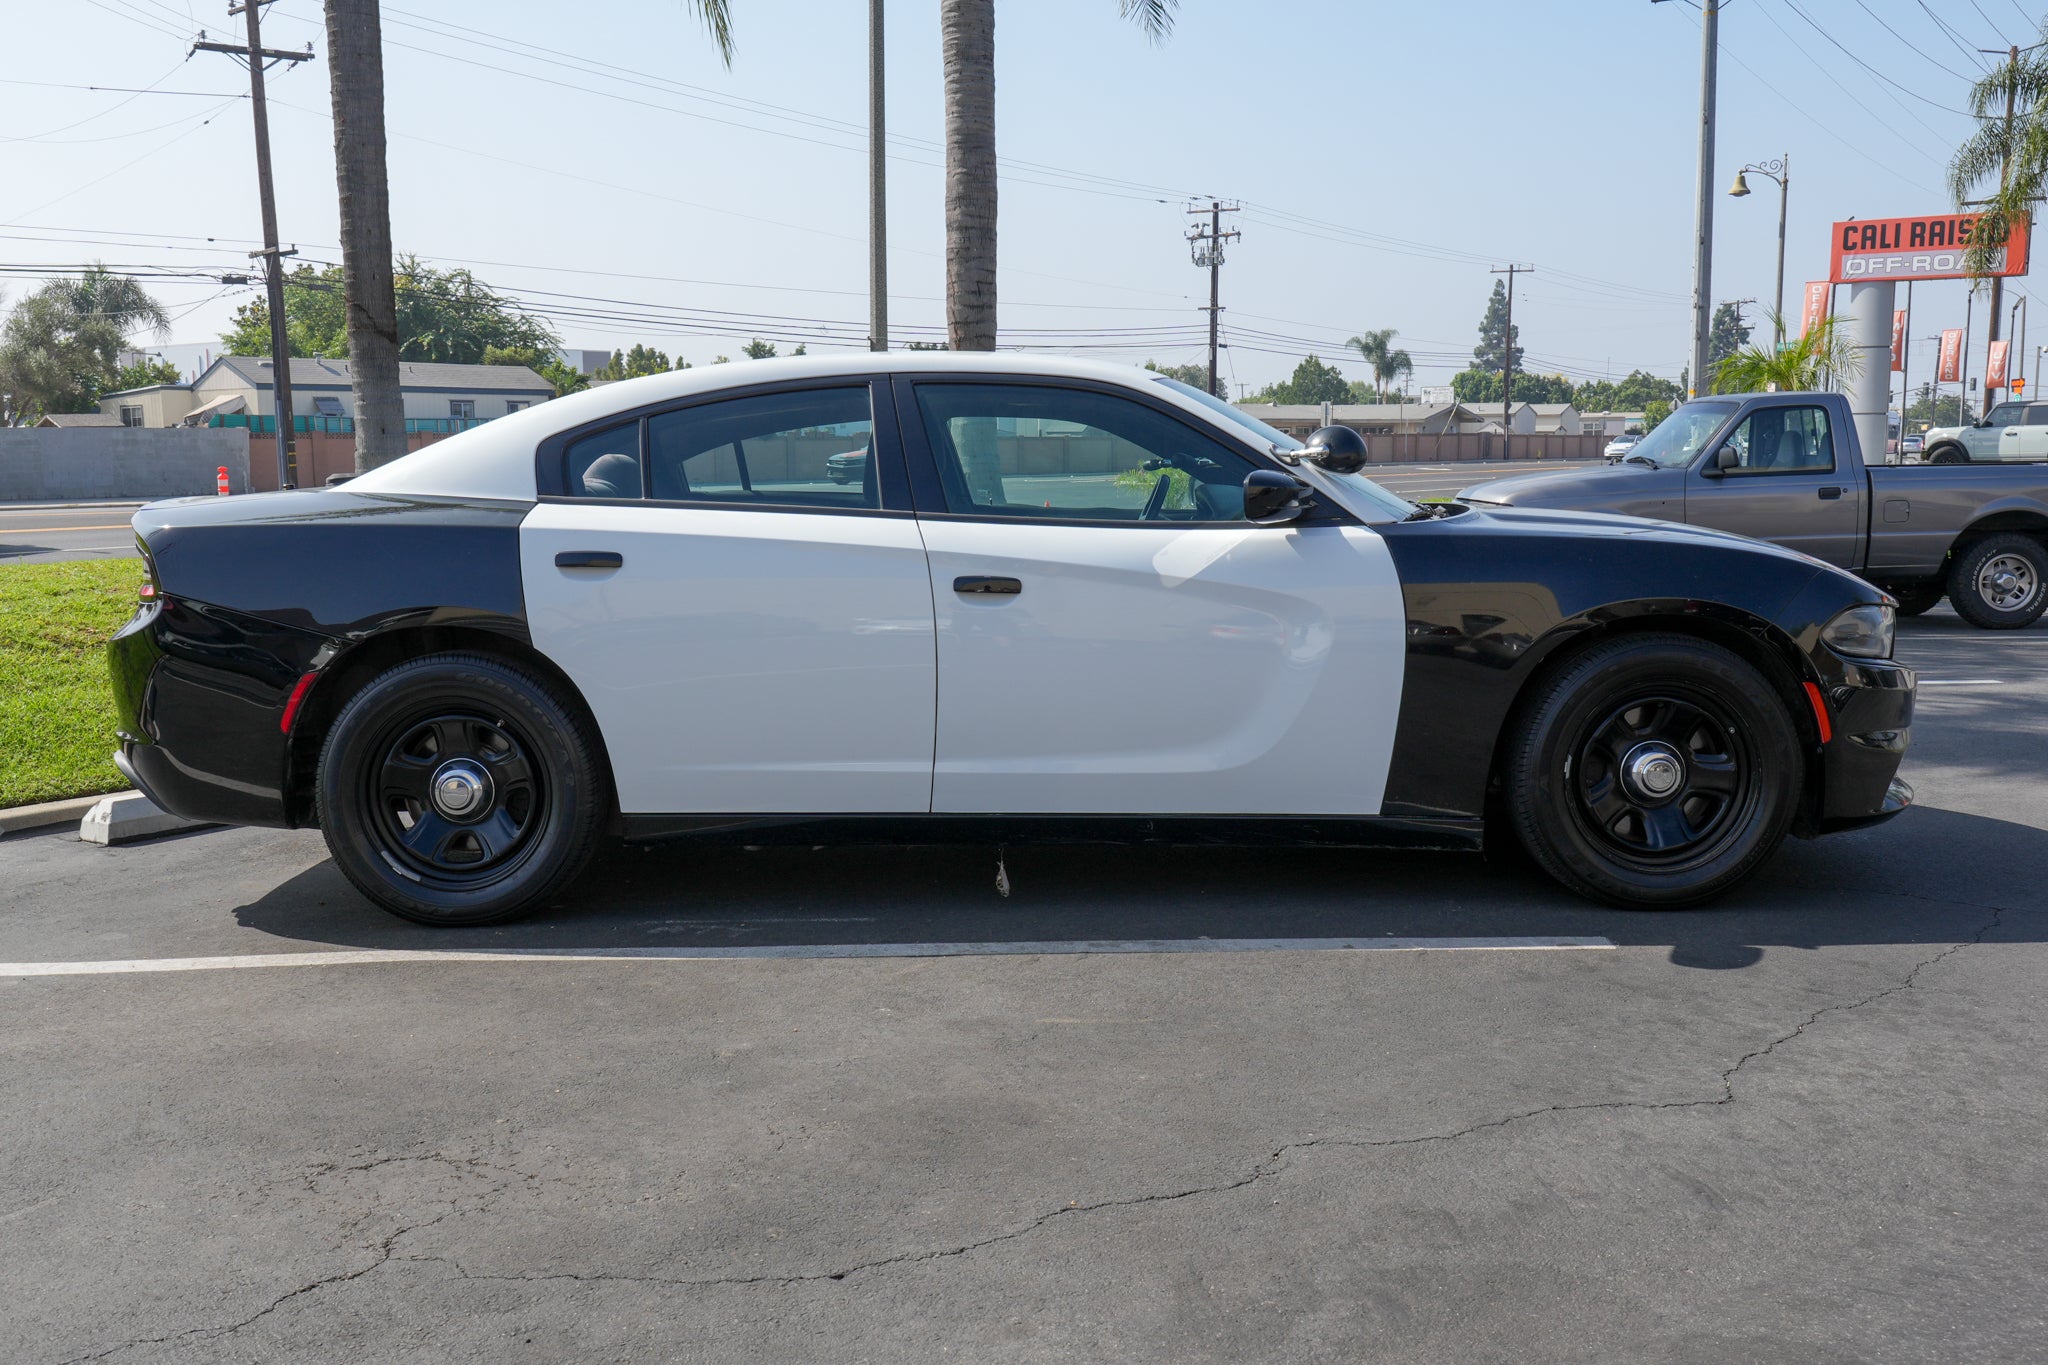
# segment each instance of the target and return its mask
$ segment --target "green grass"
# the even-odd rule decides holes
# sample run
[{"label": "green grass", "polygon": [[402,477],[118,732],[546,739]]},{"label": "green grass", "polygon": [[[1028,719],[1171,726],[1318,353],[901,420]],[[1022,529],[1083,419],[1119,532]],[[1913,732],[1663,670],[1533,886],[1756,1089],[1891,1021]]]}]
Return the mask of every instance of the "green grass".
[{"label": "green grass", "polygon": [[116,744],[114,706],[104,645],[134,611],[143,568],[135,560],[95,560],[0,567],[0,808],[125,789],[127,785],[110,760]]}]

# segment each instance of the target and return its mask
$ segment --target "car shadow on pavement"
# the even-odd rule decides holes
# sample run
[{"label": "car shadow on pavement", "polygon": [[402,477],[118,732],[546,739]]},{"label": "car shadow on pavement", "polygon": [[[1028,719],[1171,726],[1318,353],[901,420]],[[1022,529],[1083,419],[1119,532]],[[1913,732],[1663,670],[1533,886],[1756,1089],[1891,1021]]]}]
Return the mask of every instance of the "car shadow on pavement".
[{"label": "car shadow on pavement", "polygon": [[1928,944],[2038,937],[2048,922],[2034,870],[2048,864],[2048,831],[1972,815],[1917,808],[1890,825],[1813,842],[1790,841],[1763,873],[1728,898],[1702,909],[1659,913],[1611,909],[1572,898],[1522,858],[1284,848],[1026,846],[1003,853],[1010,894],[998,892],[996,847],[614,847],[556,905],[519,923],[472,929],[435,929],[403,922],[370,905],[325,860],[234,912],[241,925],[287,940],[377,949],[573,951],[833,947],[900,944],[1003,945],[1073,941],[1132,943],[1164,940],[1603,936],[1621,945],[1669,945],[1674,963],[1706,969],[1735,969],[1757,962],[1764,948],[1884,943]]}]

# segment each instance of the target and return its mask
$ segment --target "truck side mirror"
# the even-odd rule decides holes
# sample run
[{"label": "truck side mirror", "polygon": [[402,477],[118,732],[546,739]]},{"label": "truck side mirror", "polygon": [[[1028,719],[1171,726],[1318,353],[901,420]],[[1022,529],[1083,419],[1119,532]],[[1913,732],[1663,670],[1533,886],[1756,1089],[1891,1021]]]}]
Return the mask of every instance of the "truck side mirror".
[{"label": "truck side mirror", "polygon": [[1739,467],[1739,454],[1731,447],[1723,444],[1712,457],[1701,466],[1698,472],[1701,477],[1715,479],[1722,478],[1726,471]]}]

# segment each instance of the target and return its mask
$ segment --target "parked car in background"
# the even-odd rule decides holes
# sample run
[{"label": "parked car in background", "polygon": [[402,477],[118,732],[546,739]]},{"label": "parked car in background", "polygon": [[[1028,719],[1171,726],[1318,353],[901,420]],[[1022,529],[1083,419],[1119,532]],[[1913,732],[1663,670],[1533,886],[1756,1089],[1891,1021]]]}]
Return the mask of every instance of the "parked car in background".
[{"label": "parked car in background", "polygon": [[1609,463],[1617,462],[1644,439],[1641,433],[1626,433],[1616,437],[1607,444],[1603,453]]},{"label": "parked car in background", "polygon": [[1997,403],[1981,421],[1968,426],[1930,428],[1923,436],[1924,461],[1938,465],[1995,462],[2048,462],[2048,402],[2008,402]]},{"label": "parked car in background", "polygon": [[[122,771],[168,811],[226,823],[321,828],[339,869],[374,902],[427,924],[488,924],[547,903],[582,869],[600,838],[994,843],[1029,838],[1456,848],[1516,838],[1551,875],[1582,894],[1640,908],[1695,904],[1746,879],[1789,832],[1812,835],[1888,819],[1912,799],[1896,775],[1910,731],[1915,675],[1892,661],[1893,607],[1872,585],[1799,554],[1718,532],[1608,517],[1406,502],[1364,477],[1363,438],[1333,426],[1307,447],[1219,399],[1150,371],[1014,354],[858,352],[663,373],[567,396],[429,446],[336,488],[155,503],[134,516],[147,576],[141,607],[110,646]],[[865,437],[863,479],[845,488],[815,477],[815,459]]]},{"label": "parked car in background", "polygon": [[865,448],[859,450],[844,452],[829,456],[824,463],[828,479],[835,484],[848,485],[861,482],[864,478],[867,461],[867,452]]},{"label": "parked car in background", "polygon": [[1546,507],[1647,516],[1713,527],[1775,542],[1863,576],[1895,595],[1902,615],[1927,611],[1946,595],[1960,616],[1983,629],[2012,629],[2032,624],[2048,605],[2048,466],[1891,466],[1866,464],[1845,397],[1827,393],[1717,395],[1684,404],[1616,466],[1510,477],[1463,489],[1460,499],[1481,507]]},{"label": "parked car in background", "polygon": [[1910,463],[1917,461],[1924,451],[1924,437],[1919,434],[1909,434],[1902,437],[1899,443],[1899,451],[1902,461]]}]

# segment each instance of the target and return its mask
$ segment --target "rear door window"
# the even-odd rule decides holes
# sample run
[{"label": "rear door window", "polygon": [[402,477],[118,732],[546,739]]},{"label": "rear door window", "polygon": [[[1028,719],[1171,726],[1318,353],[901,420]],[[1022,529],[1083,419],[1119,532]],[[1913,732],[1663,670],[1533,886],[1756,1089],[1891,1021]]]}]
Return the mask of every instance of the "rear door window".
[{"label": "rear door window", "polygon": [[647,423],[652,495],[656,500],[708,502],[760,506],[789,505],[845,510],[882,508],[874,444],[874,422],[868,386],[858,385],[757,395],[707,403],[651,416]]}]

